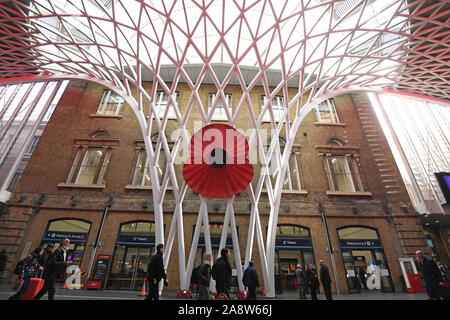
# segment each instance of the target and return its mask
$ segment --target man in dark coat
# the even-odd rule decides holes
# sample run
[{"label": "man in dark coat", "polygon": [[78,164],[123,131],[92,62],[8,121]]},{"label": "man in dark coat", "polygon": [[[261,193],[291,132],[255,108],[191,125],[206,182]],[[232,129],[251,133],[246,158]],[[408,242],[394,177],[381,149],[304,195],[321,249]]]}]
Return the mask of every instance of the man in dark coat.
[{"label": "man in dark coat", "polygon": [[0,253],[0,272],[3,271],[7,261],[7,255],[5,249],[3,249]]},{"label": "man in dark coat", "polygon": [[74,261],[67,261],[68,251],[70,247],[70,240],[66,238],[61,241],[59,247],[51,254],[46,263],[44,267],[44,271],[42,277],[44,280],[44,284],[42,288],[34,298],[34,300],[39,300],[44,294],[48,292],[48,300],[54,300],[55,290],[54,283],[65,273],[67,266],[72,264]]},{"label": "man in dark coat", "polygon": [[232,269],[228,259],[230,255],[230,251],[226,248],[221,249],[221,256],[216,262],[214,266],[212,271],[215,277],[217,294],[219,295],[222,293],[226,295],[229,300],[229,289],[231,285],[232,273]]},{"label": "man in dark coat", "polygon": [[249,261],[249,266],[244,272],[242,281],[244,285],[244,286],[248,288],[248,295],[247,300],[256,300],[256,288],[260,286],[259,285],[258,275],[256,269],[252,266],[254,266],[254,262],[253,261]]},{"label": "man in dark coat", "polygon": [[165,251],[165,248],[163,244],[158,244],[156,248],[156,253],[151,259],[148,268],[148,274],[147,278],[149,285],[149,292],[145,300],[159,300],[159,282],[164,278],[164,285],[167,286],[168,282],[166,273],[164,269],[163,259],[163,255]]},{"label": "man in dark coat", "polygon": [[54,249],[54,244],[52,243],[48,243],[46,247],[44,251],[44,252],[41,257],[43,267],[44,266],[45,266],[49,258],[52,254]]},{"label": "man in dark coat", "polygon": [[210,264],[211,260],[211,255],[210,253],[206,253],[205,252],[203,261],[201,265],[200,266],[198,275],[199,285],[199,295],[198,299],[201,300],[208,300],[210,299],[209,292],[209,288],[211,276],[211,268]]},{"label": "man in dark coat", "polygon": [[306,273],[302,268],[300,264],[297,264],[295,273],[296,275],[297,282],[299,289],[299,298],[302,300],[308,299],[306,297],[306,286],[307,284]]},{"label": "man in dark coat", "polygon": [[440,284],[442,287],[444,284],[441,274],[435,262],[430,259],[425,257],[421,251],[416,251],[416,256],[419,264],[419,268],[422,274],[426,286],[426,290],[430,300],[440,300],[439,288]]},{"label": "man in dark coat", "polygon": [[320,284],[319,283],[318,277],[316,272],[313,268],[311,264],[308,264],[307,269],[306,276],[307,274],[307,283],[310,289],[311,295],[311,299],[314,300],[318,300],[317,295],[317,288],[318,290]]},{"label": "man in dark coat", "polygon": [[319,265],[320,263],[320,279],[322,283],[324,289],[325,295],[327,300],[332,300],[331,283],[331,279],[329,271],[329,268],[324,264],[323,260],[320,260]]}]

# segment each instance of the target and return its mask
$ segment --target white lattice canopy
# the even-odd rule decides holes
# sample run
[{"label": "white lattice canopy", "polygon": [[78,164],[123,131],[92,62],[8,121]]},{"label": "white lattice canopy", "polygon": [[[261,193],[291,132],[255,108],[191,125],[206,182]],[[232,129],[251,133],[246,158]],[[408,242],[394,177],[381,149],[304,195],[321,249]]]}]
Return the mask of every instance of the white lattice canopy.
[{"label": "white lattice canopy", "polygon": [[[167,242],[166,266],[176,232],[178,237],[181,290],[188,288],[196,247],[192,247],[186,268],[184,245],[182,204],[187,188],[186,184],[178,185],[174,167],[174,159],[181,140],[190,141],[186,126],[193,109],[200,113],[203,125],[209,124],[219,100],[227,107],[224,90],[230,85],[240,86],[243,94],[233,113],[224,107],[227,123],[234,125],[244,109],[249,116],[253,131],[248,142],[263,152],[260,160],[262,169],[256,188],[249,186],[249,194],[252,205],[246,252],[246,264],[251,257],[255,231],[260,255],[265,285],[269,296],[274,296],[274,244],[282,186],[293,141],[302,120],[315,104],[334,94],[357,89],[388,90],[450,100],[449,43],[449,18],[450,6],[448,1],[402,0],[138,0],[1,0],[0,5],[0,77],[5,81],[18,81],[48,79],[84,79],[100,83],[120,93],[136,113],[145,139],[152,183],[157,241]],[[266,97],[284,96],[284,113],[275,121],[271,99],[267,99],[262,113],[256,114],[249,96],[254,87],[263,87]],[[173,188],[177,205],[168,237],[164,240],[162,204],[169,182]],[[267,190],[271,209],[267,237],[264,244],[258,210],[258,204],[263,186]],[[173,108],[181,134],[171,149],[164,133],[168,119],[169,108]],[[225,216],[224,229],[232,228],[236,262],[241,264],[233,211],[233,199],[229,199]],[[270,147],[265,152],[258,131],[266,111],[275,132]],[[181,113],[173,97],[180,82],[187,85],[192,92],[186,109]],[[218,90],[210,111],[202,104],[198,91],[202,84],[212,84]],[[158,86],[170,96],[167,111],[162,115],[156,113],[155,102]],[[274,186],[267,177],[267,167],[273,155],[280,159],[281,169]],[[201,225],[208,222],[206,200],[202,198],[194,240],[198,239]],[[155,164],[162,152],[168,160],[166,175],[159,181]],[[282,153],[278,142],[281,130],[285,131],[286,145]],[[155,146],[149,138],[153,127],[160,132]],[[145,82],[153,82],[152,90],[144,87]],[[293,87],[297,95],[287,95]],[[205,232],[207,247],[211,245]]]}]

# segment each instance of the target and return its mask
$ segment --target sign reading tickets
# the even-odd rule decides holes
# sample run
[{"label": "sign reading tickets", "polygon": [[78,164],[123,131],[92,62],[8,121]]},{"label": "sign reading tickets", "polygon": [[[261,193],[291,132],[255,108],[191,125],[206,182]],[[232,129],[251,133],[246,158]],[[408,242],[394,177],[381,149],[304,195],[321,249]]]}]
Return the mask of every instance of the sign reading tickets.
[{"label": "sign reading tickets", "polygon": [[277,247],[281,247],[302,248],[310,248],[312,247],[312,243],[311,239],[307,238],[281,238],[277,237],[276,239],[275,246]]},{"label": "sign reading tickets", "polygon": [[120,234],[118,238],[118,243],[134,243],[151,244],[155,244],[155,235],[130,235]]}]

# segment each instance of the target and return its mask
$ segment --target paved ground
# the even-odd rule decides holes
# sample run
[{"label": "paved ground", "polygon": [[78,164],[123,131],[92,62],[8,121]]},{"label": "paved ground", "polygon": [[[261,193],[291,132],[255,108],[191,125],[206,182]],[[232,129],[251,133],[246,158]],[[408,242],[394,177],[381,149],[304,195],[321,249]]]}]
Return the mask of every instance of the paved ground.
[{"label": "paved ground", "polygon": [[[102,300],[106,301],[111,300],[143,300],[145,297],[139,296],[139,292],[106,290],[102,291],[92,290],[79,290],[57,289],[55,299],[58,300]],[[424,293],[405,293],[401,292],[397,293],[393,293],[371,292],[372,293],[356,294],[334,294],[333,297],[336,300],[427,300],[428,296]],[[13,293],[10,289],[10,284],[0,283],[0,300],[7,300]],[[275,300],[298,300],[298,293],[292,292],[276,296]],[[176,297],[176,292],[164,291],[161,300],[178,300]],[[258,296],[258,300],[274,300],[263,296]],[[320,300],[325,300],[324,295],[320,294],[318,296]],[[47,301],[47,294],[42,299]],[[307,295],[308,299],[311,296]]]}]

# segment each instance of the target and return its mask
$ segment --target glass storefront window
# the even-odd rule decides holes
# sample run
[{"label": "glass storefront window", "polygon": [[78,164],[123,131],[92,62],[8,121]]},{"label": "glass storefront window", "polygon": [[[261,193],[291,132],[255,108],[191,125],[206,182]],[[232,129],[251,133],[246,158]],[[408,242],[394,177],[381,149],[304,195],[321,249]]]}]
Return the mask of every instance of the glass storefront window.
[{"label": "glass storefront window", "polygon": [[350,293],[359,293],[363,290],[380,290],[384,292],[393,292],[393,285],[386,257],[384,253],[380,238],[376,229],[364,227],[347,227],[338,230],[347,282]]}]

